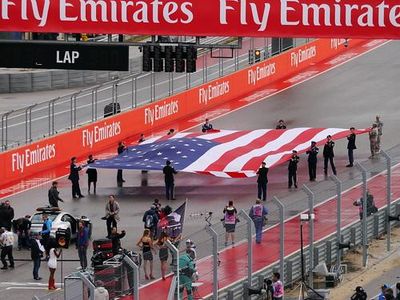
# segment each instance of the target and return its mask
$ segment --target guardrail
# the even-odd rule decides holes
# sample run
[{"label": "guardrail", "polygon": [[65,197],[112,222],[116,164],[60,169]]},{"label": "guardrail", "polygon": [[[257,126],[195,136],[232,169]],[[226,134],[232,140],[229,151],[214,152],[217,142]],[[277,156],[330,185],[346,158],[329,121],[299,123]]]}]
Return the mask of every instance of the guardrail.
[{"label": "guardrail", "polygon": [[[249,66],[248,51],[256,48],[263,49],[263,59],[267,58],[274,54],[270,49],[271,39],[250,39],[244,40],[242,49],[232,50],[232,57],[223,59],[227,56],[226,50],[220,50],[212,52],[217,54],[218,58],[211,57],[211,52],[207,50],[197,60],[197,72],[191,74],[161,73],[132,74],[122,78],[114,77],[112,81],[84,90],[48,101],[37,103],[21,109],[6,112],[1,115],[1,150],[3,151],[63,132],[67,131],[103,118],[105,105],[118,102],[123,112],[181,92],[244,68]],[[91,82],[95,82],[96,73],[88,71],[84,73],[72,70],[68,72],[68,78],[60,77],[60,81],[66,80]],[[308,39],[296,39],[295,44],[300,45],[306,43]],[[208,42],[216,43],[216,40],[209,40]],[[279,49],[279,53],[286,49]]]}]

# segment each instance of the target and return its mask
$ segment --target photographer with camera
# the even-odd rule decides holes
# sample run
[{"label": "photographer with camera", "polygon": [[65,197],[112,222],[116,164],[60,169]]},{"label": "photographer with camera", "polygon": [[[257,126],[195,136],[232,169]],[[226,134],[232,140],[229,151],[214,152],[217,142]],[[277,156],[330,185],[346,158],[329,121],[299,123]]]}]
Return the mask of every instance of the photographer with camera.
[{"label": "photographer with camera", "polygon": [[180,299],[183,299],[183,293],[186,288],[187,298],[189,300],[193,300],[192,287],[193,279],[192,281],[193,275],[196,271],[194,262],[192,258],[189,253],[185,253],[179,257],[179,284],[180,282],[179,291]]},{"label": "photographer with camera", "polygon": [[248,289],[248,294],[249,296],[254,295],[262,295],[264,300],[274,300],[273,295],[274,294],[273,283],[270,279],[265,278],[263,282],[263,283],[262,287],[257,289],[249,288]]}]

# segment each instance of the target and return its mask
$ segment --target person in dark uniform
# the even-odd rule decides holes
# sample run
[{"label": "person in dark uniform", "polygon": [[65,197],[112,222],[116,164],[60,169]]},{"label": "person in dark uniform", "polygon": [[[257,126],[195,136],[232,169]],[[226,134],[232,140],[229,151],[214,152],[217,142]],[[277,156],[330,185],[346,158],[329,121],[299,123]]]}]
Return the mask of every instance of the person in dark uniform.
[{"label": "person in dark uniform", "polygon": [[268,180],[267,176],[269,168],[266,168],[266,163],[262,161],[262,165],[259,169],[256,174],[258,175],[257,184],[258,182],[258,199],[263,199],[261,200],[266,201],[267,186]]},{"label": "person in dark uniform", "polygon": [[[118,169],[117,174],[117,184],[120,185],[126,181],[123,178],[123,173],[122,169]],[[126,147],[123,141],[119,142],[117,150],[118,155],[121,155],[126,149]]]},{"label": "person in dark uniform", "polygon": [[311,142],[311,147],[306,152],[307,155],[308,153],[308,159],[309,177],[310,181],[315,181],[316,179],[317,158],[317,156],[320,148],[316,147],[316,142],[314,141]]},{"label": "person in dark uniform", "polygon": [[32,238],[30,243],[31,247],[31,258],[33,262],[33,276],[34,280],[39,280],[43,279],[39,276],[39,271],[41,262],[41,258],[42,258],[45,251],[44,246],[41,244],[40,239],[40,235],[39,233],[35,233]]},{"label": "person in dark uniform", "polygon": [[138,141],[138,145],[139,144],[145,141],[145,137],[143,133],[142,134],[141,132],[140,137]]},{"label": "person in dark uniform", "polygon": [[356,148],[356,143],[355,145],[356,138],[355,129],[356,128],[352,127],[350,129],[351,134],[347,136],[348,143],[347,147],[348,151],[348,154],[349,164],[345,166],[347,167],[353,167],[354,160],[353,151],[358,148]]},{"label": "person in dark uniform", "polygon": [[72,157],[71,160],[70,169],[70,173],[68,178],[72,183],[72,197],[75,198],[82,198],[84,197],[81,192],[79,184],[79,171],[82,170],[82,166],[78,166],[76,163],[76,157]]},{"label": "person in dark uniform", "polygon": [[288,188],[292,188],[292,184],[294,184],[294,187],[297,188],[297,165],[299,161],[299,156],[297,156],[297,152],[298,151],[294,150],[292,151],[292,155],[289,161],[288,170]]},{"label": "person in dark uniform", "polygon": [[211,130],[213,130],[213,127],[211,123],[209,123],[209,119],[206,119],[204,124],[202,126],[202,132],[205,133]]},{"label": "person in dark uniform", "polygon": [[336,175],[336,169],[334,163],[334,150],[333,150],[335,143],[332,139],[331,135],[327,135],[327,140],[324,146],[323,152],[324,160],[324,174],[327,175],[328,165],[328,160],[329,160],[332,170],[333,174]]},{"label": "person in dark uniform", "polygon": [[277,126],[276,124],[276,129],[286,129],[286,125],[284,121],[285,120],[280,119],[282,120],[279,120]]},{"label": "person in dark uniform", "polygon": [[166,162],[166,166],[164,166],[163,171],[165,178],[166,196],[167,200],[171,200],[169,199],[175,200],[174,195],[174,174],[177,174],[177,172],[171,165],[171,163],[168,159]]},{"label": "person in dark uniform", "polygon": [[[86,173],[88,176],[88,192],[90,195],[91,183],[93,183],[93,190],[94,194],[96,194],[97,180],[97,169],[88,167],[90,168],[87,168]],[[97,160],[93,158],[93,155],[89,155],[88,157],[87,164],[89,166]]]},{"label": "person in dark uniform", "polygon": [[57,181],[54,181],[53,183],[52,181],[52,185],[48,192],[48,200],[51,207],[59,207],[58,202],[59,201],[64,202],[59,196],[58,186],[58,182]]},{"label": "person in dark uniform", "polygon": [[175,129],[169,129],[169,132],[168,130],[167,135],[173,135],[175,133]]}]

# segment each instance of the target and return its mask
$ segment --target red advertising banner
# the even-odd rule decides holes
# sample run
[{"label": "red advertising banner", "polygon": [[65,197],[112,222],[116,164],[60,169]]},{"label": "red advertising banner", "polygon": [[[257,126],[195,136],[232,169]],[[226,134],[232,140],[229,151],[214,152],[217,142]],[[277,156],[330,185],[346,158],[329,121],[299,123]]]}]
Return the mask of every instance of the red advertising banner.
[{"label": "red advertising banner", "polygon": [[68,167],[70,158],[74,156],[81,158],[87,157],[88,154],[95,154],[116,145],[120,141],[143,133],[156,132],[164,129],[171,123],[191,116],[201,112],[206,112],[214,107],[246,96],[278,80],[297,73],[313,64],[334,56],[361,43],[366,40],[351,40],[347,48],[343,46],[344,40],[332,39],[320,39],[300,47],[298,47],[234,73],[173,96],[155,102],[150,104],[61,134],[21,147],[6,152],[0,153],[0,181],[2,185],[17,182],[41,171],[50,170],[61,165]]},{"label": "red advertising banner", "polygon": [[396,39],[400,37],[400,6],[398,1],[390,0],[229,0],[165,0],[15,0],[0,0],[0,31],[85,33],[112,34],[110,33],[129,34],[206,36],[248,36],[271,37],[328,37],[351,38],[379,38]]}]

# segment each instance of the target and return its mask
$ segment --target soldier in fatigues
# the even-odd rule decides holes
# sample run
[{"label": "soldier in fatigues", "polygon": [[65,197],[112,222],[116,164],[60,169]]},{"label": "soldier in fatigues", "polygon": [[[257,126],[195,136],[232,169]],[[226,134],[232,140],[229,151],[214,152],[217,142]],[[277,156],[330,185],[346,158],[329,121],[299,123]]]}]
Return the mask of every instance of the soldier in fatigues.
[{"label": "soldier in fatigues", "polygon": [[288,188],[292,188],[292,184],[294,184],[294,187],[297,188],[297,165],[299,161],[299,156],[297,156],[297,152],[298,151],[294,150],[292,151],[292,155],[289,161],[288,170]]},{"label": "soldier in fatigues", "polygon": [[380,116],[377,115],[376,118],[375,125],[376,123],[378,133],[377,137],[376,148],[376,153],[379,153],[381,148],[380,146],[381,142],[381,137],[383,133],[383,122],[380,121]]},{"label": "soldier in fatigues", "polygon": [[368,158],[373,158],[377,155],[376,154],[378,139],[378,128],[376,123],[374,123],[369,133],[370,147],[371,156]]},{"label": "soldier in fatigues", "polygon": [[312,140],[310,149],[307,152],[306,150],[306,154],[308,154],[308,161],[309,175],[310,181],[315,181],[316,179],[317,158],[317,155],[319,151],[319,149],[320,148],[316,147],[316,142]]}]

